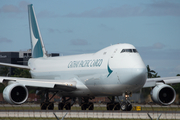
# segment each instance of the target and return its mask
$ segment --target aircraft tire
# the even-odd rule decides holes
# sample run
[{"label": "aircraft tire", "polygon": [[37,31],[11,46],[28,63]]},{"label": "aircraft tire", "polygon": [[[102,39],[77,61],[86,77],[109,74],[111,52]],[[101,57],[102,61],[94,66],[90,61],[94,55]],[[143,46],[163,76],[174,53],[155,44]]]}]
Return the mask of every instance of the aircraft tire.
[{"label": "aircraft tire", "polygon": [[132,107],[132,104],[129,103],[127,109],[127,111],[131,111]]},{"label": "aircraft tire", "polygon": [[71,110],[71,106],[70,102],[67,102],[65,106],[66,110]]},{"label": "aircraft tire", "polygon": [[40,106],[41,108],[41,110],[46,110],[48,105],[46,102],[42,102]]},{"label": "aircraft tire", "polygon": [[91,110],[94,110],[94,104],[91,102],[90,102],[88,107],[90,111]]},{"label": "aircraft tire", "polygon": [[86,110],[86,109],[88,105],[85,103],[81,105],[81,110]]},{"label": "aircraft tire", "polygon": [[58,110],[63,110],[64,106],[64,103],[60,102],[58,105]]},{"label": "aircraft tire", "polygon": [[123,101],[120,106],[122,111],[127,111],[128,107],[128,106],[127,102],[125,102]]},{"label": "aircraft tire", "polygon": [[114,105],[114,110],[120,110],[120,104],[116,102]]},{"label": "aircraft tire", "polygon": [[114,106],[115,105],[111,102],[110,102],[108,103],[107,104],[107,110],[113,110]]},{"label": "aircraft tire", "polygon": [[48,106],[48,110],[53,110],[54,108],[54,103],[53,102],[49,102],[47,108]]}]

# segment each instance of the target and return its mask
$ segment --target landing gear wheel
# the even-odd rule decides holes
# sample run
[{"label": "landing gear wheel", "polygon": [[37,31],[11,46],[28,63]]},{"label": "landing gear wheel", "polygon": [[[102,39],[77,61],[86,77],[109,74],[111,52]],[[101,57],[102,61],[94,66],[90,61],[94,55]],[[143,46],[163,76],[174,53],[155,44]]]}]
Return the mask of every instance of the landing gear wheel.
[{"label": "landing gear wheel", "polygon": [[128,107],[128,106],[127,102],[122,102],[120,107],[121,107],[122,112],[123,111],[127,111]]},{"label": "landing gear wheel", "polygon": [[45,92],[45,96],[44,97],[46,98],[43,98],[44,103],[43,101],[40,106],[41,108],[41,110],[53,110],[54,108],[54,103],[52,102],[50,102],[52,98],[56,95],[58,91],[54,92],[53,96],[50,98],[49,97],[49,89],[46,89]]},{"label": "landing gear wheel", "polygon": [[41,105],[41,110],[47,110],[45,109],[52,110],[54,109],[54,103],[52,102],[42,102]]},{"label": "landing gear wheel", "polygon": [[88,107],[90,111],[91,110],[94,110],[94,104],[91,102],[90,101],[88,106],[90,107]]},{"label": "landing gear wheel", "polygon": [[46,102],[42,102],[40,106],[41,108],[41,110],[46,110],[48,105]]},{"label": "landing gear wheel", "polygon": [[86,110],[87,106],[87,104],[85,103],[81,105],[81,110]]},{"label": "landing gear wheel", "polygon": [[115,103],[114,106],[114,110],[120,110],[120,104],[119,103]]},{"label": "landing gear wheel", "polygon": [[114,106],[115,105],[111,102],[109,103],[107,103],[107,110],[113,110]]},{"label": "landing gear wheel", "polygon": [[48,110],[53,110],[54,108],[54,103],[50,102],[49,101],[47,108],[48,106]]},{"label": "landing gear wheel", "polygon": [[67,102],[65,106],[66,110],[71,110],[71,106],[70,102]]},{"label": "landing gear wheel", "polygon": [[64,105],[65,104],[61,102],[61,103],[58,104],[58,110],[63,110]]},{"label": "landing gear wheel", "polygon": [[127,109],[127,111],[131,111],[132,107],[132,106],[129,102]]}]

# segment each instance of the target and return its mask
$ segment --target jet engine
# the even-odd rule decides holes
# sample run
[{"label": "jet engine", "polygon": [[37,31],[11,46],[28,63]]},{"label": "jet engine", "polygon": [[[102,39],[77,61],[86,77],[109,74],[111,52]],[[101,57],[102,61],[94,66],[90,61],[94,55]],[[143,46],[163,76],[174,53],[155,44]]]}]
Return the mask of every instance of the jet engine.
[{"label": "jet engine", "polygon": [[23,85],[18,83],[13,83],[9,85],[4,89],[3,93],[3,97],[5,101],[11,104],[15,104],[18,105],[22,104],[27,100],[28,96],[28,92],[27,88]]},{"label": "jet engine", "polygon": [[176,93],[174,89],[170,86],[165,84],[160,84],[158,85],[157,85],[153,88],[151,92],[151,96],[152,100],[158,104],[165,105],[169,105],[173,103],[176,97]]}]

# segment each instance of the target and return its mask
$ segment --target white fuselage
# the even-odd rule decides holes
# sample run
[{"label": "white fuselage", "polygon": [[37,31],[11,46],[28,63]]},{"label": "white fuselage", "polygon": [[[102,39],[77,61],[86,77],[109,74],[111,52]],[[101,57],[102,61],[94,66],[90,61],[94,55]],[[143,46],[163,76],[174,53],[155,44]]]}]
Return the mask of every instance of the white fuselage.
[{"label": "white fuselage", "polygon": [[[77,85],[77,90],[70,92],[60,92],[59,95],[70,96],[116,96],[121,95],[125,92],[133,92],[141,89],[146,81],[146,67],[140,56],[138,52],[134,51],[135,47],[129,44],[116,44],[103,49],[95,53],[91,54],[86,54],[67,56],[53,57],[43,58],[33,58],[29,60],[28,65],[31,69],[31,74],[33,78],[40,79],[49,79],[53,80],[57,82],[63,80],[77,80],[76,87]],[[126,51],[122,52],[122,50],[133,50],[131,51]]]}]

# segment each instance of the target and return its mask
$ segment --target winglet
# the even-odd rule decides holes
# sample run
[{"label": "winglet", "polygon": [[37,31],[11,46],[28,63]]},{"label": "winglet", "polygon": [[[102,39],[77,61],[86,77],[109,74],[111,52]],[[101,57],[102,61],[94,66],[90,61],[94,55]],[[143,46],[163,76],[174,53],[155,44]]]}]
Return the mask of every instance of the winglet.
[{"label": "winglet", "polygon": [[30,4],[29,6],[28,4],[28,10],[29,22],[30,36],[31,42],[32,56],[33,58],[46,57],[47,57],[46,51],[45,49],[41,35],[38,24],[34,10],[33,5],[34,4]]}]

